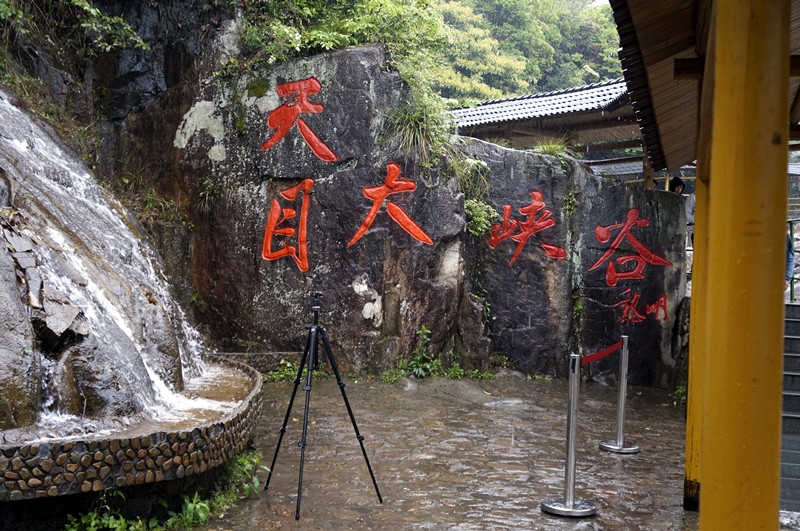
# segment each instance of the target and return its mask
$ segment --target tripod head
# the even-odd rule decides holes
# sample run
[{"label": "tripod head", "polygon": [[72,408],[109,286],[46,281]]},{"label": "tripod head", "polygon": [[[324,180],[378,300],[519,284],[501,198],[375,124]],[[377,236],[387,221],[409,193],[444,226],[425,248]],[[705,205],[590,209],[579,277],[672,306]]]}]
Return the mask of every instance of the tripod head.
[{"label": "tripod head", "polygon": [[312,304],[311,309],[314,316],[314,326],[318,325],[318,316],[321,305],[320,304],[320,300],[323,296],[323,293],[318,291],[312,291],[311,296],[312,294]]}]

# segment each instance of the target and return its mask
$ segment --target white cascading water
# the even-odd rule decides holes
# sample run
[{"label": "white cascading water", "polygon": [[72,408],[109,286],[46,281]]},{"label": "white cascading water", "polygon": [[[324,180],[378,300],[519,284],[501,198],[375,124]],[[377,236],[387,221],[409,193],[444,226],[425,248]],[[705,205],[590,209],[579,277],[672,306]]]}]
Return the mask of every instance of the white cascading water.
[{"label": "white cascading water", "polygon": [[[144,408],[143,416],[161,420],[184,419],[197,410],[224,411],[234,408],[235,402],[209,400],[192,396],[191,390],[214,380],[221,369],[202,360],[204,346],[198,333],[187,324],[183,313],[171,296],[155,251],[134,233],[122,213],[124,209],[115,199],[107,197],[79,158],[65,149],[52,130],[40,125],[12,104],[8,96],[0,91],[0,164],[12,181],[12,204],[37,222],[26,235],[36,242],[36,260],[46,290],[57,290],[74,306],[81,310],[89,323],[90,332],[104,349],[119,353],[119,360],[127,360],[126,351],[135,350],[137,362],[112,368],[131,381]],[[146,344],[148,331],[131,328],[143,320],[136,312],[134,300],[146,292],[153,296],[165,314],[171,318],[176,335],[185,392],[176,391],[158,371],[158,363],[151,358],[152,345]],[[45,359],[42,364],[45,393],[40,421],[45,424],[55,424],[73,420],[52,409],[54,398],[47,395],[47,379],[52,378],[53,362]],[[73,274],[62,274],[66,266]]]}]

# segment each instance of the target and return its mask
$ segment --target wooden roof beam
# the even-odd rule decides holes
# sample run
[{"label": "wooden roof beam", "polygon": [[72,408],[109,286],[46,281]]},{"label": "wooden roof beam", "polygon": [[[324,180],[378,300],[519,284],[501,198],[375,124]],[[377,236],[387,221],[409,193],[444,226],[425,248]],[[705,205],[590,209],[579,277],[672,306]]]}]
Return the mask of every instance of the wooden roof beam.
[{"label": "wooden roof beam", "polygon": [[573,151],[580,153],[585,153],[618,149],[633,148],[642,146],[642,141],[640,137],[639,138],[626,140],[603,142],[588,144],[580,144],[572,147]]},{"label": "wooden roof beam", "polygon": [[562,129],[541,127],[542,128],[512,127],[511,132],[515,134],[536,136],[549,135],[561,135],[570,133],[572,131],[586,131],[608,129],[614,129],[622,126],[637,125],[637,121],[634,117],[627,118],[621,117],[617,119],[605,120],[599,120],[594,122],[581,124],[579,127],[576,123]]},{"label": "wooden roof beam", "polygon": [[[674,79],[701,79],[704,66],[704,57],[698,57],[696,58],[680,58],[674,60]],[[800,77],[800,55],[792,55],[790,58],[790,77]]]}]

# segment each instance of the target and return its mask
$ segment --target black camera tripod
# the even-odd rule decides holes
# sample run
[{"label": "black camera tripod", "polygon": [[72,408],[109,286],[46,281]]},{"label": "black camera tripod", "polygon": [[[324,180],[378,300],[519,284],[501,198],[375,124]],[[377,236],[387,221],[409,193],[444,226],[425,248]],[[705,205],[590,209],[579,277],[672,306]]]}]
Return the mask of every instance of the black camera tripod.
[{"label": "black camera tripod", "polygon": [[313,291],[312,297],[313,326],[307,327],[309,335],[302,357],[292,393],[283,423],[264,490],[268,490],[280,447],[288,422],[295,397],[302,378],[303,369],[307,362],[307,370],[306,383],[303,389],[306,394],[304,412],[302,438],[298,445],[301,449],[297,502],[295,519],[299,521],[305,451],[307,436],[309,405],[313,370],[318,369],[318,343],[321,336],[329,363],[334,373],[363,455],[380,503],[382,503],[382,498],[365,449],[363,441],[364,437],[359,432],[352,410],[345,392],[345,384],[342,380],[324,327],[319,324],[319,316],[321,292]]}]

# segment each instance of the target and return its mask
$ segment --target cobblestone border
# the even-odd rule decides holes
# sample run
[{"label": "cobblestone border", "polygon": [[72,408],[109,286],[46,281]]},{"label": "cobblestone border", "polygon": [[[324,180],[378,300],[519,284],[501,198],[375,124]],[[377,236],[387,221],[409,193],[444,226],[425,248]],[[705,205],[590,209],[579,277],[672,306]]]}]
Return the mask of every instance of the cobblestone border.
[{"label": "cobblestone border", "polygon": [[245,450],[255,431],[256,422],[262,411],[261,376],[256,370],[242,363],[226,358],[211,356],[213,362],[229,366],[250,375],[253,387],[248,396],[238,407],[224,418],[181,431],[151,433],[125,438],[93,438],[71,441],[52,441],[19,446],[0,446],[0,502],[42,498],[89,492],[183,478],[218,466]]}]

